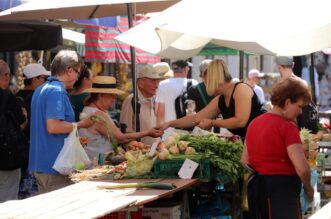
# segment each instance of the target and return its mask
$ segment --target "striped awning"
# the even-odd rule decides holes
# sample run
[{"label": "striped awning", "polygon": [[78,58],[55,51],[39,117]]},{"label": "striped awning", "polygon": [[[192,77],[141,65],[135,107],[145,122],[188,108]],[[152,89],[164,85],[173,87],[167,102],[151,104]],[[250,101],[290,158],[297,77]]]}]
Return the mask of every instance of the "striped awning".
[{"label": "striped awning", "polygon": [[[88,62],[113,63],[131,63],[130,46],[126,44],[120,42],[114,39],[118,35],[128,30],[128,22],[127,18],[123,17],[119,17],[118,25],[116,27],[94,26],[90,25],[86,25],[85,34],[85,61]],[[136,63],[147,63],[151,64],[155,63],[160,62],[160,57],[154,55],[146,52],[140,49],[136,48]],[[149,18],[146,17],[135,17],[134,26],[145,20]]]}]

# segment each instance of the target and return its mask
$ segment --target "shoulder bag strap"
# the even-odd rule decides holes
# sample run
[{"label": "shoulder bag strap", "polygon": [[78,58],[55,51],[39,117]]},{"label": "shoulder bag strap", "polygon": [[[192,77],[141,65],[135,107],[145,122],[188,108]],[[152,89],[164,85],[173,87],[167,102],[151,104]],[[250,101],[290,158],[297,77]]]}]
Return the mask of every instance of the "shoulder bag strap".
[{"label": "shoulder bag strap", "polygon": [[192,85],[192,80],[190,79],[188,79],[186,87],[186,91],[188,92],[188,90]]},{"label": "shoulder bag strap", "polygon": [[135,97],[134,94],[131,100],[131,103],[134,116],[135,120],[136,123],[134,128],[136,132],[140,132],[140,107],[139,98],[138,100],[136,104],[137,104],[137,112],[135,112]]}]

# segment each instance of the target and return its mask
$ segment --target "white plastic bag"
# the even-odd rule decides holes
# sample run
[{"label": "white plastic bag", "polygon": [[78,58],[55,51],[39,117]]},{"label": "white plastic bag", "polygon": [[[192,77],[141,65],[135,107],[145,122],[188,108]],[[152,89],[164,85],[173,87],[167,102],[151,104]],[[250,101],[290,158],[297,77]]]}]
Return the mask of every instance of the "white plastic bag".
[{"label": "white plastic bag", "polygon": [[64,139],[64,144],[57,158],[54,163],[53,168],[61,174],[64,175],[68,175],[72,173],[75,169],[80,168],[84,169],[90,165],[91,163],[85,151],[80,142],[79,135],[77,129],[77,125],[78,124],[74,123],[72,132],[68,135],[68,137]]}]

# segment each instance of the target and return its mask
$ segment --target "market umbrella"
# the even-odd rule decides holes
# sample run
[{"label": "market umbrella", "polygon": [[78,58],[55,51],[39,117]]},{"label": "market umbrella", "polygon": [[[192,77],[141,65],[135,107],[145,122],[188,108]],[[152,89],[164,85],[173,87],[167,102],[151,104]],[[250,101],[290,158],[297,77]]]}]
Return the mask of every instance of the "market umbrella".
[{"label": "market umbrella", "polygon": [[237,50],[224,47],[220,46],[210,43],[209,43],[196,55],[203,56],[213,56],[217,55],[221,56],[228,55],[239,55],[239,51]]},{"label": "market umbrella", "polygon": [[[204,1],[184,0],[170,7],[159,14],[138,25],[115,38],[120,41],[154,54],[173,59],[186,59],[198,54],[207,44],[212,43],[215,45],[263,54],[273,54],[272,52],[254,42],[246,42],[238,46],[214,43],[212,39],[206,37],[196,36],[192,34],[182,34],[181,37],[172,38],[167,41],[161,41],[159,36],[155,29],[163,26],[169,23],[181,22],[183,15],[190,14],[198,20],[202,20],[203,24],[194,22],[196,20],[189,21],[189,19],[184,22],[189,26],[194,26],[194,29],[198,32],[203,32],[206,26],[212,26],[209,24],[215,21],[217,23],[218,19],[215,19],[218,14],[223,14],[223,10],[220,11],[211,15],[216,17],[209,20],[204,20],[204,13],[209,13],[209,9],[205,12],[203,12],[204,9],[193,11],[196,5],[207,5],[211,8],[223,8],[222,4],[218,3],[223,1],[211,1],[212,5]],[[213,24],[214,31],[223,32],[221,24]],[[225,20],[228,22],[237,21],[236,16],[230,16]],[[239,21],[241,19],[237,16]]]},{"label": "market umbrella", "polygon": [[[331,16],[329,9],[331,5],[331,1],[316,0],[313,5],[310,0],[292,1],[278,0],[280,1],[238,0],[227,1],[225,0],[207,0],[203,1],[184,1],[174,6],[184,8],[190,5],[190,10],[182,13],[177,17],[176,21],[172,20],[166,21],[156,28],[161,41],[162,51],[175,43],[178,50],[193,50],[201,47],[210,42],[218,45],[240,50],[261,54],[270,54],[300,56],[325,49],[331,45]],[[183,39],[190,36],[195,38],[196,43],[186,43]],[[233,18],[234,11],[236,15],[234,20]],[[222,7],[222,13],[219,12]]]},{"label": "market umbrella", "polygon": [[[121,41],[142,49],[165,57],[174,58],[187,58],[199,53],[209,42],[217,45],[258,54],[283,55],[291,55],[296,56],[308,54],[327,48],[331,45],[331,13],[328,12],[331,5],[331,1],[316,0],[313,4],[308,0],[291,0],[266,1],[252,0],[248,1],[242,0],[214,0],[194,1],[184,0],[169,8],[159,15],[139,25],[118,37],[117,39]],[[141,30],[146,33],[150,27],[154,27],[156,33],[150,33],[148,40],[149,44],[144,43],[138,38]],[[313,84],[314,77],[310,76]]]},{"label": "market umbrella", "polygon": [[12,51],[35,50],[45,50],[50,49],[62,44],[62,29],[61,25],[48,22],[40,21],[0,21],[0,51],[4,51],[8,52]]},{"label": "market umbrella", "polygon": [[[294,1],[278,0],[280,1],[238,0],[212,0],[196,1],[184,0],[163,11],[160,15],[156,16],[121,35],[116,39],[155,54],[170,58],[188,58],[198,54],[209,42],[217,45],[258,54],[283,55],[291,55],[295,56],[307,54],[327,48],[331,45],[331,14],[329,13],[330,1],[316,0],[313,5],[309,0]],[[141,34],[145,34],[143,40],[140,39]],[[148,44],[142,42],[147,38]],[[156,28],[156,32],[149,31]],[[294,19],[298,21],[294,23]]]}]

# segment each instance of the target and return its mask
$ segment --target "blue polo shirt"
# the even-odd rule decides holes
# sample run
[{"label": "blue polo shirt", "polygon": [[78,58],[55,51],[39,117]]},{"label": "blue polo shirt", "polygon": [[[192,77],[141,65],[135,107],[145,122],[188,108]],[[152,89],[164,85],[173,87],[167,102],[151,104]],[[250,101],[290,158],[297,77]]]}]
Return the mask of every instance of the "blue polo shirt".
[{"label": "blue polo shirt", "polygon": [[74,112],[69,100],[67,92],[62,83],[57,79],[53,77],[49,77],[47,81],[36,89],[33,95],[31,105],[30,141],[29,168],[30,171],[45,173],[59,173],[52,168],[52,167],[64,143],[64,140],[69,134],[49,134],[47,130],[47,119],[53,119],[62,120],[70,122],[75,122],[75,117]]}]

